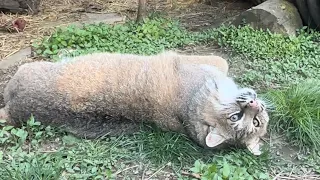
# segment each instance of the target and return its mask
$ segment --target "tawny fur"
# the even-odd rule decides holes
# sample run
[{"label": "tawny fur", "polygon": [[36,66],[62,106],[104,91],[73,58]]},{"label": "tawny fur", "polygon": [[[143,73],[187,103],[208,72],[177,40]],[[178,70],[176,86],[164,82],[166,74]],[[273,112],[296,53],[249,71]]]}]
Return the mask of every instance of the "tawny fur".
[{"label": "tawny fur", "polygon": [[229,67],[229,65],[227,61],[223,58],[219,56],[211,55],[205,55],[207,56],[201,55],[188,55],[178,54],[173,52],[169,52],[169,53],[179,55],[180,62],[184,64],[201,64],[210,65],[215,67],[223,73],[223,74],[228,75]]},{"label": "tawny fur", "polygon": [[[95,53],[74,58],[69,61],[57,63],[47,62],[35,62],[22,65],[6,86],[4,94],[5,107],[1,111],[2,116],[6,118],[9,123],[20,126],[20,121],[26,121],[32,114],[36,120],[46,125],[58,126],[80,137],[93,138],[108,134],[113,136],[135,132],[141,122],[152,123],[164,130],[184,133],[201,146],[206,147],[205,139],[209,132],[209,126],[217,127],[228,137],[235,140],[241,137],[236,137],[236,132],[226,124],[228,113],[240,108],[235,100],[241,91],[232,80],[226,76],[228,69],[228,63],[223,59],[217,56],[193,56],[181,55],[171,52],[166,52],[151,56],[142,56],[127,54]],[[264,130],[247,135],[244,139],[238,139],[243,143],[255,140],[265,134]]]}]

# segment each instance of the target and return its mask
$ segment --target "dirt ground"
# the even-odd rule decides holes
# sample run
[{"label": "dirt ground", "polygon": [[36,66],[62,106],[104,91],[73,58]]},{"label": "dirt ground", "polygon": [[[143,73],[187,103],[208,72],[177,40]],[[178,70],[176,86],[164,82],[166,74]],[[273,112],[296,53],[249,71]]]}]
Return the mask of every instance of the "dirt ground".
[{"label": "dirt ground", "polygon": [[208,28],[212,28],[217,27],[222,23],[226,23],[229,18],[239,15],[242,12],[252,7],[253,5],[249,3],[244,0],[211,0],[211,3],[205,3],[207,4],[201,3],[193,4],[186,8],[169,12],[170,16],[178,18],[183,25],[189,30],[193,31],[204,30]]}]

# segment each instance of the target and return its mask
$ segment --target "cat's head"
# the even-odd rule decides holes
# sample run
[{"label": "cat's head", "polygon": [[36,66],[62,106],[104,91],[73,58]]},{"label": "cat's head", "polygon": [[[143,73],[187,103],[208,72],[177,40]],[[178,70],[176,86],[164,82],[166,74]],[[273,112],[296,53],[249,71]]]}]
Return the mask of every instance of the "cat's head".
[{"label": "cat's head", "polygon": [[265,102],[257,97],[257,93],[251,88],[241,88],[237,92],[233,91],[235,95],[229,101],[223,102],[219,102],[219,106],[216,106],[215,117],[216,120],[215,125],[210,127],[210,131],[206,138],[206,142],[207,146],[212,147],[218,146],[219,144],[231,142],[232,143],[239,143],[245,145],[253,154],[257,155],[261,154],[260,148],[261,144],[261,137],[267,133],[267,128],[269,120],[267,109]]}]

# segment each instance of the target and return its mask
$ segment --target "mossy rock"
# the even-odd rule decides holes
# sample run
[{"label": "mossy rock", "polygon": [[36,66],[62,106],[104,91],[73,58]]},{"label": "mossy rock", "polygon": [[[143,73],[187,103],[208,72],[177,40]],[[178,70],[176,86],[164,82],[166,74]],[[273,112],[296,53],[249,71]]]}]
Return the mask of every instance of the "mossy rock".
[{"label": "mossy rock", "polygon": [[240,25],[247,24],[257,29],[262,29],[267,30],[267,29],[274,33],[278,33],[286,35],[296,35],[296,30],[302,28],[303,24],[299,13],[297,9],[294,4],[286,0],[268,0],[244,12],[232,20],[232,24],[236,25]]}]

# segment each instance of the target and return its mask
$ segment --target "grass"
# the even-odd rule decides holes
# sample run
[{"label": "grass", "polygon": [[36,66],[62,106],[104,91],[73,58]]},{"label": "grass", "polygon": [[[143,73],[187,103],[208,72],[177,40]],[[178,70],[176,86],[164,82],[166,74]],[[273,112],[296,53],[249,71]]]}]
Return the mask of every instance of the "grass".
[{"label": "grass", "polygon": [[[58,61],[64,56],[75,56],[92,52],[101,51],[142,54],[154,54],[167,49],[173,49],[196,44],[217,44],[236,53],[238,57],[245,57],[245,61],[243,60],[230,62],[236,71],[236,80],[242,85],[255,87],[266,92],[265,96],[275,106],[271,114],[271,122],[270,129],[277,133],[284,133],[289,141],[301,147],[319,149],[319,97],[319,82],[307,82],[300,84],[303,80],[320,77],[318,70],[319,66],[320,48],[319,44],[320,34],[303,28],[296,37],[289,37],[247,27],[224,26],[202,32],[189,32],[182,27],[177,20],[152,15],[141,24],[136,24],[130,21],[121,25],[90,24],[80,28],[72,26],[60,29],[50,36],[39,40],[33,45],[38,55]],[[135,177],[151,177],[161,179],[174,176],[180,179],[191,179],[192,173],[201,175],[201,179],[269,179],[276,174],[272,172],[281,165],[274,152],[266,151],[261,157],[255,157],[246,150],[242,149],[232,149],[216,151],[210,151],[200,148],[183,135],[170,132],[163,132],[154,128],[147,127],[142,131],[130,136],[110,137],[94,140],[79,139],[50,127],[44,127],[32,118],[23,128],[3,127],[0,131],[0,141],[1,145],[0,156],[0,174],[6,179],[115,179],[119,178],[128,179]],[[318,155],[314,153],[302,159],[296,167],[311,167],[313,171],[319,172],[320,167]],[[290,171],[294,165],[291,161],[288,165]],[[281,89],[272,89],[280,85]],[[54,149],[47,150],[48,146]],[[64,53],[66,49],[71,51]]]},{"label": "grass", "polygon": [[310,79],[295,85],[290,86],[286,88],[279,90],[272,90],[268,91],[267,96],[272,102],[274,106],[273,112],[271,113],[272,117],[272,121],[271,128],[275,131],[284,133],[291,142],[292,143],[297,145],[301,148],[309,147],[313,149],[320,149],[320,84],[320,80],[316,79]]},{"label": "grass", "polygon": [[223,26],[217,29],[209,30],[207,34],[211,40],[216,40],[222,47],[226,47],[233,50],[235,52],[242,55],[242,58],[247,60],[239,62],[243,67],[236,80],[243,85],[252,86],[256,88],[269,88],[273,86],[277,87],[294,83],[309,78],[320,78],[320,73],[317,72],[320,67],[319,57],[320,59],[320,33],[305,29],[299,29],[297,37],[290,36],[286,36],[279,34],[275,34],[268,31],[254,29],[249,26],[238,27],[230,26]]},{"label": "grass", "polygon": [[[54,129],[49,130],[31,118],[26,125],[21,128],[13,128],[9,130],[1,130],[2,134],[6,134],[0,138],[10,140],[11,144],[6,143],[2,144],[2,157],[0,161],[0,173],[4,179],[65,179],[100,179],[107,178],[126,178],[141,175],[146,167],[154,173],[158,169],[164,166],[169,168],[164,172],[173,173],[178,177],[181,169],[192,166],[195,161],[199,163],[201,162],[211,163],[201,169],[208,168],[214,165],[217,169],[222,168],[229,168],[230,173],[237,172],[244,173],[248,176],[261,176],[265,177],[269,174],[263,173],[271,159],[266,155],[256,158],[247,151],[237,150],[212,152],[199,147],[182,135],[174,133],[166,133],[154,128],[145,127],[146,129],[131,136],[109,137],[93,140],[78,139],[69,134],[57,131]],[[18,137],[12,130],[24,132],[28,136]],[[31,143],[32,137],[40,132],[42,133],[39,137],[38,141]],[[46,149],[48,144],[54,144],[54,150]],[[192,171],[197,171],[197,165]],[[245,166],[240,169],[236,168],[239,166]],[[265,164],[259,168],[255,166]],[[132,169],[127,169],[131,167],[135,167]]]}]

